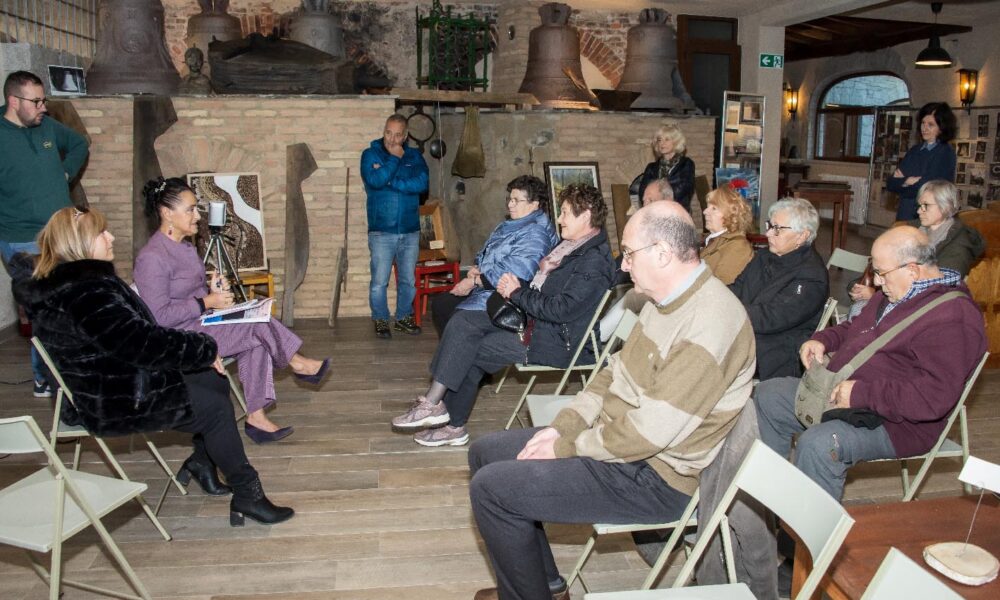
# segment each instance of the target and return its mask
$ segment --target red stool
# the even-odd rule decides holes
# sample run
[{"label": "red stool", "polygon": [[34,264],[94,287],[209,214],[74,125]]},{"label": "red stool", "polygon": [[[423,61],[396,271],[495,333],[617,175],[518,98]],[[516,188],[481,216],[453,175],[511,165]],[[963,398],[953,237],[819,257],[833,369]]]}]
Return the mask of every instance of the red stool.
[{"label": "red stool", "polygon": [[[413,305],[415,322],[419,327],[422,323],[422,316],[427,309],[428,297],[431,295],[450,291],[460,279],[459,268],[459,262],[454,262],[445,261],[438,264],[417,263],[415,270],[415,286],[416,292]],[[398,286],[398,272],[396,278]],[[437,263],[440,261],[427,261]],[[394,273],[396,273],[394,264]]]}]

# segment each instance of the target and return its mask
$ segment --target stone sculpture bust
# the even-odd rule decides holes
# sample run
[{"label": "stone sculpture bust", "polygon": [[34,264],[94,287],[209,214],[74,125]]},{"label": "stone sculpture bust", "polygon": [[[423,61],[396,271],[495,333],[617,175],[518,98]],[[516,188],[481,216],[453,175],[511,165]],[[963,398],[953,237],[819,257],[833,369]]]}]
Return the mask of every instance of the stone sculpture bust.
[{"label": "stone sculpture bust", "polygon": [[212,95],[213,93],[209,78],[201,72],[204,65],[204,55],[201,49],[194,47],[190,47],[185,53],[185,63],[189,69],[189,75],[184,78],[180,84],[179,91],[182,94],[195,95]]}]

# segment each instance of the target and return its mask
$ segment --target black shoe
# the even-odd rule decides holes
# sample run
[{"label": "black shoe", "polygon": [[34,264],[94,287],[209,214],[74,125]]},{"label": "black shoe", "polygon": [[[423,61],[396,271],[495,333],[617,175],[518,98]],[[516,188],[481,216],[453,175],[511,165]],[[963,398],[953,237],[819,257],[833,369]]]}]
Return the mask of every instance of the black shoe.
[{"label": "black shoe", "polygon": [[378,338],[385,339],[390,339],[392,336],[390,329],[388,320],[380,319],[375,319],[374,322],[375,333]]},{"label": "black shoe", "polygon": [[294,432],[294,428],[290,426],[283,427],[273,432],[269,432],[258,428],[248,423],[245,423],[244,430],[246,435],[253,441],[258,444],[268,443],[277,441],[289,436]]},{"label": "black shoe", "polygon": [[192,478],[197,482],[205,494],[216,496],[229,495],[233,490],[227,485],[223,484],[218,477],[217,471],[214,465],[201,463],[195,460],[193,456],[187,459],[177,474],[176,478],[182,485],[187,486]]},{"label": "black shoe", "polygon": [[399,320],[395,320],[394,329],[409,335],[417,335],[421,333],[421,328],[416,323],[414,317],[411,315]]},{"label": "black shoe", "polygon": [[295,514],[293,508],[276,506],[264,494],[259,478],[255,477],[247,486],[236,486],[231,502],[230,524],[234,527],[242,527],[245,523],[245,516],[266,525],[279,523],[288,520]]}]

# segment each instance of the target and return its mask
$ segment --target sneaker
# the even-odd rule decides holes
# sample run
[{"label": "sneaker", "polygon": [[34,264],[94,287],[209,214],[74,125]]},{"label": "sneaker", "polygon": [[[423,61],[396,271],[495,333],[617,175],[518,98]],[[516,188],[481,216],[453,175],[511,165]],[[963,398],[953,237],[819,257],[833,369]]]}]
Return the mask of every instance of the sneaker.
[{"label": "sneaker", "polygon": [[374,322],[375,333],[378,338],[385,339],[389,339],[392,337],[389,325],[389,321],[385,319],[375,319]]},{"label": "sneaker", "polygon": [[35,380],[33,383],[33,396],[37,398],[48,398],[52,396],[52,389],[46,380]]},{"label": "sneaker", "polygon": [[424,426],[433,426],[445,424],[451,419],[444,403],[431,404],[424,396],[418,396],[414,401],[410,409],[403,415],[393,418],[392,423],[393,427],[406,429],[411,428],[416,428]]},{"label": "sneaker", "polygon": [[419,444],[425,446],[434,447],[447,445],[454,446],[466,445],[469,441],[469,435],[464,426],[454,427],[446,424],[446,426],[433,429],[427,429],[419,432],[414,435],[414,441]]},{"label": "sneaker", "polygon": [[421,328],[417,325],[413,316],[411,315],[395,322],[394,329],[409,335],[417,335],[421,333]]}]

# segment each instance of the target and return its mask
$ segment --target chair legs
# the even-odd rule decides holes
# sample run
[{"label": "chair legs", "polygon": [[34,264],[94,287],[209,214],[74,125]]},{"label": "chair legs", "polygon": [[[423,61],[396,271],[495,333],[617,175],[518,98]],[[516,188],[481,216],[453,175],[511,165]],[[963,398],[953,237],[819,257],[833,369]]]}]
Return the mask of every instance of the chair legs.
[{"label": "chair legs", "polygon": [[495,394],[499,393],[507,378],[509,374],[512,367],[508,366],[505,370],[494,392]]},{"label": "chair legs", "polygon": [[187,489],[177,480],[176,475],[159,452],[155,444],[144,434],[142,435],[150,452],[163,471],[168,477],[168,481],[161,494],[154,510],[154,514],[158,515],[172,483],[182,495],[187,495]]},{"label": "chair legs", "polygon": [[580,557],[575,565],[573,570],[566,581],[567,588],[571,587],[576,579],[580,580],[581,585],[586,593],[591,592],[585,581],[582,574],[582,569],[592,553],[598,536],[595,530],[588,540]]},{"label": "chair legs", "polygon": [[232,393],[236,398],[243,412],[243,414],[237,417],[236,420],[238,422],[246,417],[248,413],[245,398],[242,387],[237,376],[231,373],[227,368],[225,371],[228,382]]},{"label": "chair legs", "polygon": [[[138,495],[135,499],[164,539],[166,541],[173,539],[163,526],[152,509],[142,495]],[[118,461],[110,451],[103,439],[96,437],[94,439],[101,449],[112,468],[120,479],[127,481],[131,481]]]},{"label": "chair legs", "polygon": [[526,399],[538,376],[533,374],[530,378],[529,381],[515,407],[513,412],[507,422],[504,429],[509,431],[515,419],[516,419],[521,426],[525,428],[525,424],[519,414],[525,403]]},{"label": "chair legs", "polygon": [[[924,459],[915,477],[910,481],[907,460],[901,460],[901,474],[904,495],[902,501],[907,502],[912,500],[918,491],[940,449],[943,440],[939,440],[938,444],[933,448]],[[968,460],[969,454],[967,414],[965,406],[961,406],[958,413],[963,464]],[[972,488],[967,484],[963,484],[964,491],[968,494],[972,494]]]}]

